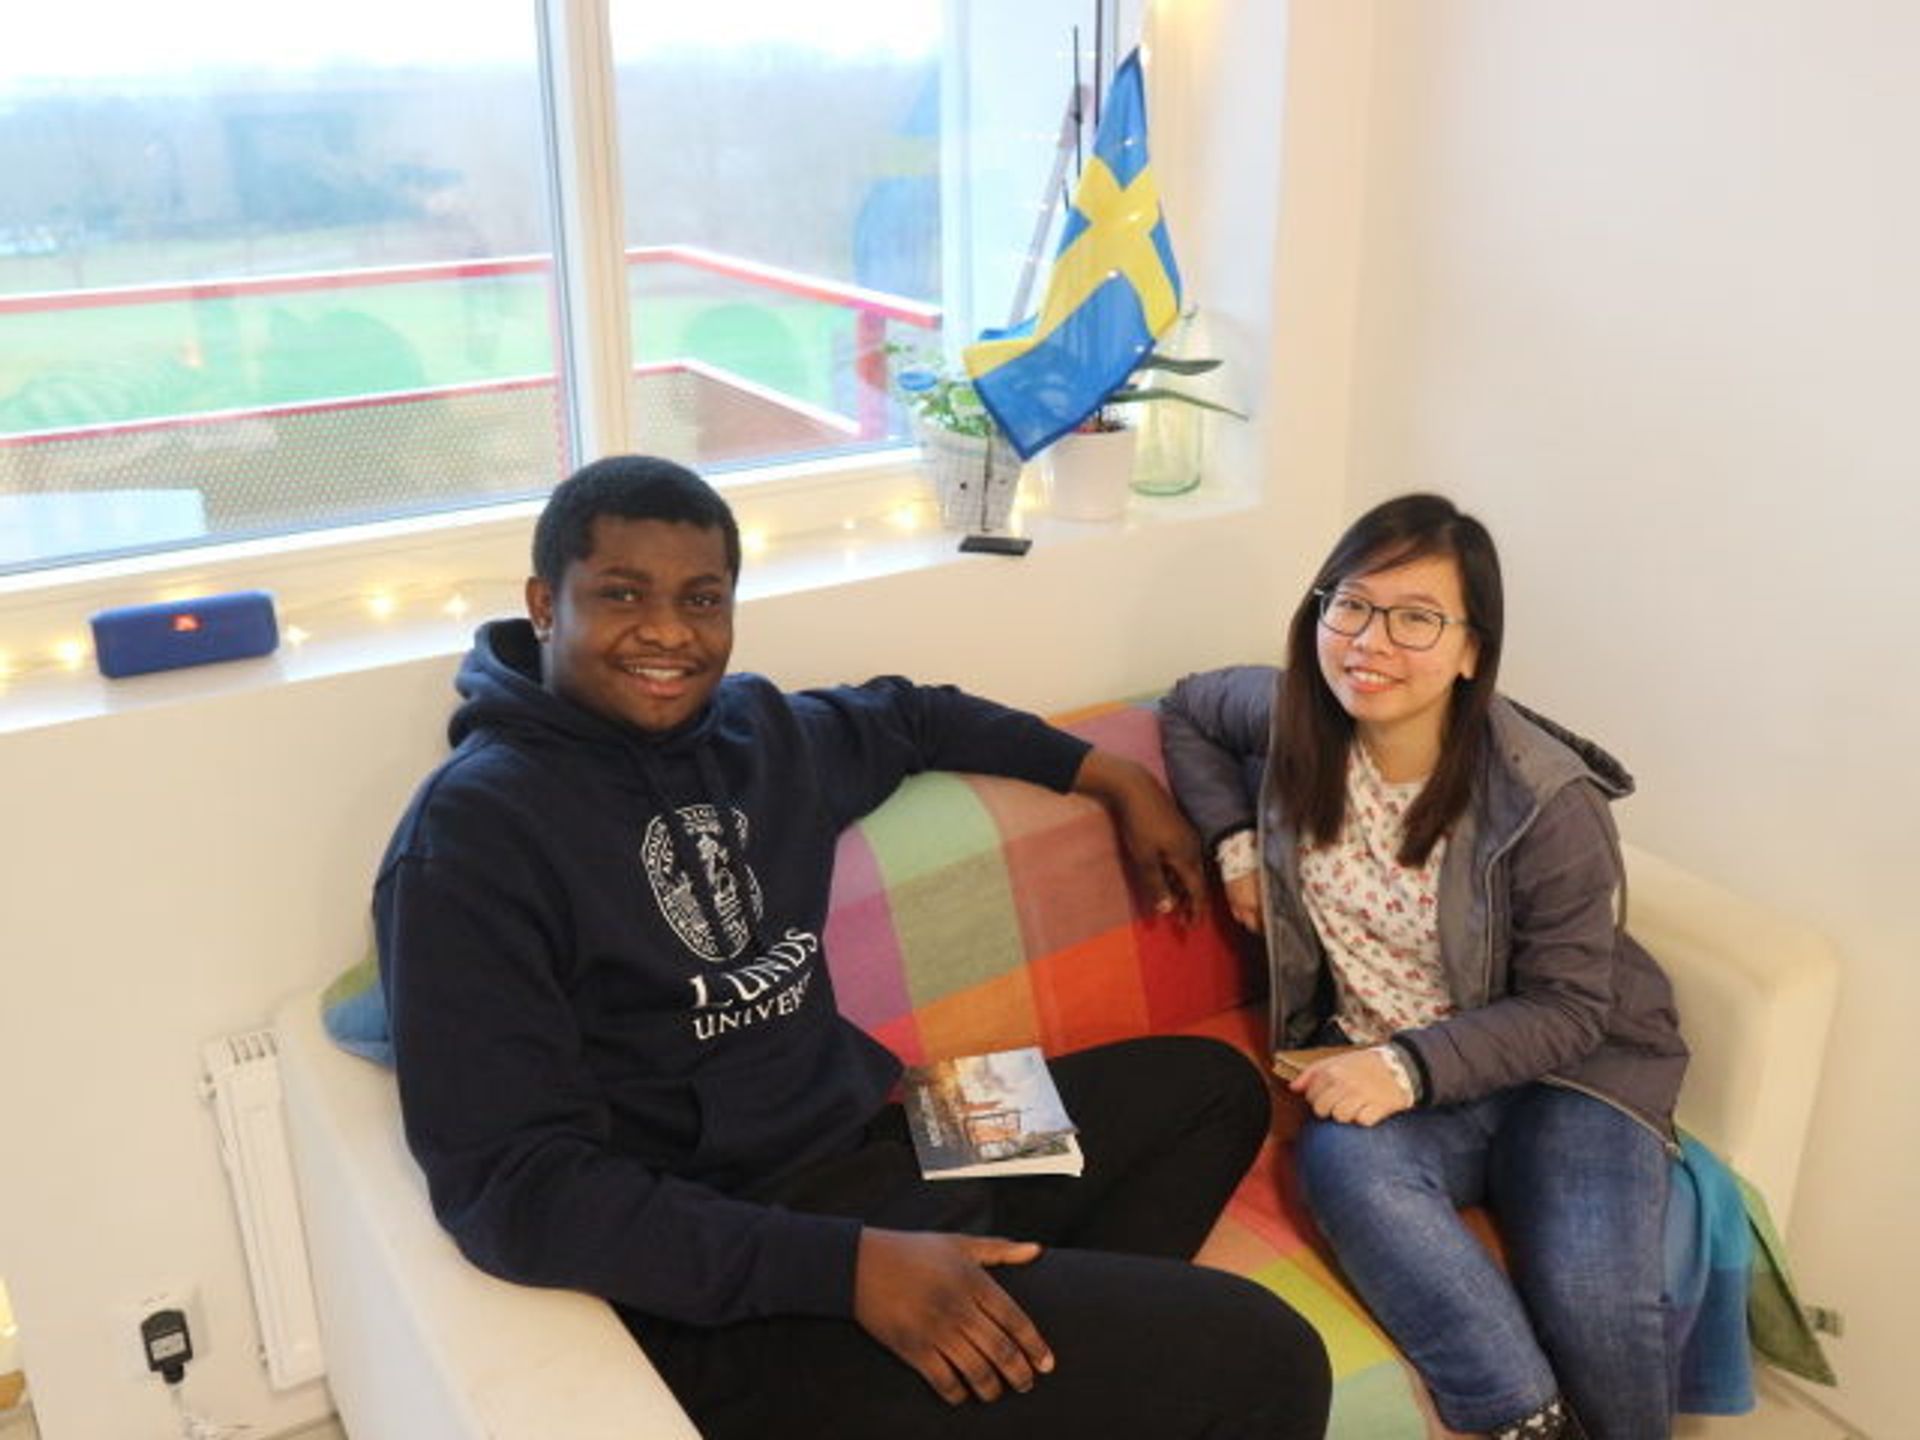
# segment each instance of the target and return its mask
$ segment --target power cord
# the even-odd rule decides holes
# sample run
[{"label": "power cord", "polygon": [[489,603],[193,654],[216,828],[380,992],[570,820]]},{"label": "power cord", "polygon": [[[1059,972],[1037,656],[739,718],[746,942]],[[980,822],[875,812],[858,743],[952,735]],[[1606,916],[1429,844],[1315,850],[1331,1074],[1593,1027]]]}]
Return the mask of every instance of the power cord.
[{"label": "power cord", "polygon": [[187,1409],[180,1387],[170,1382],[167,1388],[180,1422],[181,1440],[236,1440],[254,1428],[247,1424],[223,1425],[200,1416]]},{"label": "power cord", "polygon": [[253,1428],[248,1425],[222,1425],[195,1414],[187,1408],[182,1390],[186,1367],[195,1354],[185,1312],[174,1307],[155,1311],[145,1317],[140,1328],[148,1368],[161,1376],[180,1423],[181,1440],[235,1440]]}]

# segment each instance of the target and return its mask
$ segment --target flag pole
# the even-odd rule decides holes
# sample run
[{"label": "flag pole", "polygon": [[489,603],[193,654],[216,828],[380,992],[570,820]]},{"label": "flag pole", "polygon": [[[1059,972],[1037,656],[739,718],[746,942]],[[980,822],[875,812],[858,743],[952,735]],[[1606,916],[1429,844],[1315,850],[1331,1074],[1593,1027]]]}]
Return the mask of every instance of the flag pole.
[{"label": "flag pole", "polygon": [[[1074,138],[1074,179],[1078,184],[1083,168],[1082,141],[1085,123],[1085,115],[1083,107],[1085,94],[1080,73],[1080,28],[1076,25],[1070,28],[1071,50],[1071,95],[1073,100]],[[1098,98],[1096,93],[1094,101],[1097,110]]]},{"label": "flag pole", "polygon": [[1053,165],[1043,191],[1043,198],[1037,209],[1036,223],[1024,259],[1007,322],[1009,327],[1017,325],[1025,319],[1043,249],[1052,225],[1055,208],[1066,200],[1066,170],[1070,153],[1077,155],[1080,141],[1080,121],[1084,100],[1084,89],[1077,79],[1063,113]]},{"label": "flag pole", "polygon": [[1094,0],[1092,7],[1092,128],[1100,130],[1100,99],[1106,87],[1106,8],[1101,0]]}]

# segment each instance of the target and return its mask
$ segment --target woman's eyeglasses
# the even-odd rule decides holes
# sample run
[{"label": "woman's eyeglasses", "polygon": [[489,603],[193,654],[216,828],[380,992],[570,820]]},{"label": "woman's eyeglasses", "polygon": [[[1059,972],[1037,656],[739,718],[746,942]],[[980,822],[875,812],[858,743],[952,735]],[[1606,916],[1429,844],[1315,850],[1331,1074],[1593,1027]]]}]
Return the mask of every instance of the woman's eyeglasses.
[{"label": "woman's eyeglasses", "polygon": [[1320,620],[1330,631],[1349,637],[1356,637],[1363,633],[1376,615],[1383,617],[1387,636],[1394,645],[1409,650],[1427,650],[1438,644],[1448,625],[1470,625],[1471,621],[1463,617],[1452,617],[1423,606],[1379,606],[1357,595],[1337,589],[1321,588],[1312,592],[1319,598]]}]

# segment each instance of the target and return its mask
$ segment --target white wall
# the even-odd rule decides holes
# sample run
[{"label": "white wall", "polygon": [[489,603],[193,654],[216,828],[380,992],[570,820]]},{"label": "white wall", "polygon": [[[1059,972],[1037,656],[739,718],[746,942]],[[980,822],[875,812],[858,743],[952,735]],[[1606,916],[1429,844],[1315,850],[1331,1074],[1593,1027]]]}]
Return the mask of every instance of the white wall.
[{"label": "white wall", "polygon": [[1848,1336],[1831,1346],[1844,1386],[1826,1402],[1873,1436],[1913,1434],[1908,1350],[1920,1321],[1920,1139],[1910,1087],[1913,1018],[1920,1013],[1920,923],[1913,902],[1920,767],[1909,748],[1920,729],[1920,569],[1911,552],[1920,524],[1920,196],[1912,138],[1920,132],[1920,7],[1891,0],[1447,0],[1326,1],[1376,44],[1372,88],[1357,103],[1369,141],[1352,439],[1354,504],[1413,487],[1443,489],[1483,515],[1502,542],[1509,586],[1508,688],[1606,741],[1635,769],[1642,789],[1621,817],[1631,837],[1811,921],[1838,942],[1845,966],[1840,1009],[1789,1240],[1806,1298],[1844,1310]]},{"label": "white wall", "polygon": [[[276,1398],[263,1385],[235,1223],[196,1083],[202,1042],[261,1024],[283,994],[327,977],[361,953],[370,871],[410,787],[439,754],[453,657],[442,655],[328,678],[228,692],[0,737],[0,966],[0,1270],[11,1284],[42,1427],[49,1440],[154,1440],[178,1431],[157,1381],[126,1375],[119,1305],[161,1285],[196,1284],[207,1326],[186,1389],[195,1410],[272,1435],[326,1409],[319,1386]],[[1324,545],[1344,469],[1344,401],[1315,358],[1350,343],[1352,254],[1304,246],[1301,266],[1275,278],[1284,11],[1261,0],[1189,4],[1155,15],[1155,37],[1177,104],[1155,90],[1156,113],[1181,113],[1188,137],[1154,145],[1196,238],[1183,261],[1231,362],[1223,392],[1260,413],[1222,438],[1219,484],[1257,495],[1240,513],[1037,548],[1026,561],[988,560],[751,604],[741,618],[740,662],[795,684],[897,668],[1050,710],[1155,688],[1187,668],[1263,653],[1281,604]],[[1355,169],[1347,135],[1297,145],[1306,191]],[[1187,150],[1231,133],[1233,166]],[[1324,401],[1303,406],[1285,382],[1295,367]],[[1276,313],[1287,317],[1286,339],[1270,345]]]},{"label": "white wall", "polygon": [[125,1371],[130,1333],[116,1307],[174,1283],[197,1285],[206,1322],[186,1388],[194,1407],[223,1419],[285,1425],[328,1409],[318,1387],[271,1407],[255,1362],[252,1315],[235,1226],[207,1115],[195,1094],[201,1042],[262,1024],[275,997],[348,961],[363,943],[367,866],[383,839],[379,814],[434,752],[435,718],[444,714],[441,686],[416,667],[105,718],[0,738],[0,789],[7,806],[0,946],[7,976],[0,1025],[0,1088],[7,1105],[4,1195],[0,1195],[0,1259],[14,1292],[28,1371],[45,1432],[53,1440],[165,1436],[170,1409],[157,1381]]}]

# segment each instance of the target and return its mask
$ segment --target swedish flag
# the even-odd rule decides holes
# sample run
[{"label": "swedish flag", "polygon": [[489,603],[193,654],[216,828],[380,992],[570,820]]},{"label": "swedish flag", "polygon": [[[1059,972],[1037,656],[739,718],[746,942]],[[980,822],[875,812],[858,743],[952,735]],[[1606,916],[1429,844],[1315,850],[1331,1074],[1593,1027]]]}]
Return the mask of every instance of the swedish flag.
[{"label": "swedish flag", "polygon": [[1129,376],[1180,312],[1180,282],[1147,153],[1145,96],[1137,50],[1115,72],[1091,156],[1077,185],[1039,314],[1011,330],[988,331],[962,354],[978,395],[1021,456],[1027,459],[1084,420]]}]

